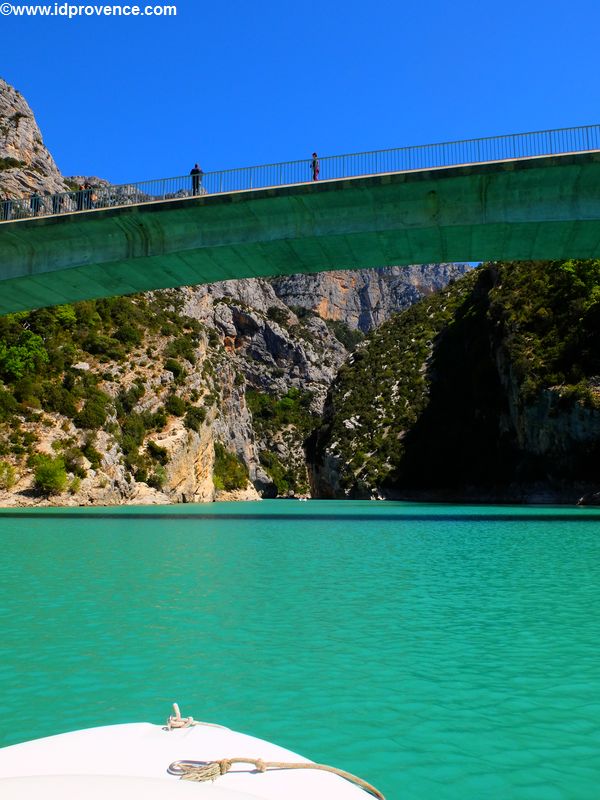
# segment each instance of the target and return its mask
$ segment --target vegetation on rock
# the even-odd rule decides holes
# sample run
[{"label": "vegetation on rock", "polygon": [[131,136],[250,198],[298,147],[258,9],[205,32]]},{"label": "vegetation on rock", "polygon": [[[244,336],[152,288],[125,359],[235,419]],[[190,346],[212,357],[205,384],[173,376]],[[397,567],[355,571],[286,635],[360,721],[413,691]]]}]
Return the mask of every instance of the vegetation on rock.
[{"label": "vegetation on rock", "polygon": [[[289,452],[292,442],[302,451],[304,441],[314,427],[318,418],[311,410],[312,393],[292,387],[281,398],[249,388],[246,393],[246,401],[252,414],[254,426],[257,433],[263,440],[273,443],[276,451],[278,439],[283,446],[283,453]],[[285,496],[289,494],[303,494],[309,491],[304,460],[300,462],[288,458],[285,464],[282,460],[282,452],[278,455],[273,448],[261,450],[259,454],[260,463],[271,480],[278,496]]]},{"label": "vegetation on rock", "polygon": [[59,456],[53,457],[41,454],[35,457],[34,462],[35,485],[37,490],[44,495],[51,495],[63,493],[67,485],[67,475],[64,460]]},{"label": "vegetation on rock", "polygon": [[[494,487],[520,481],[540,481],[550,485],[571,480],[598,481],[600,446],[600,355],[600,261],[569,261],[486,265],[474,271],[436,295],[427,298],[375,331],[340,371],[330,393],[324,423],[311,442],[319,492],[324,496],[366,497],[422,489],[461,492],[467,487]],[[577,416],[578,431],[574,432],[573,414]]]},{"label": "vegetation on rock", "polygon": [[229,451],[219,442],[215,442],[214,447],[215,459],[214,464],[213,481],[216,489],[221,490],[231,491],[244,488],[248,485],[249,476],[247,467],[237,455]]},{"label": "vegetation on rock", "polygon": [[[176,368],[175,355],[192,364],[203,333],[198,321],[182,315],[175,301],[176,293],[104,299],[0,317],[0,452],[9,457],[1,477],[4,490],[12,488],[16,469],[22,474],[32,473],[35,488],[44,495],[58,494],[66,489],[69,475],[80,480],[86,477],[88,469],[98,470],[102,464],[102,456],[95,443],[98,434],[105,430],[121,448],[123,465],[130,479],[159,488],[165,484],[165,450],[151,441],[143,448],[147,435],[165,428],[170,414],[186,417],[187,426],[197,431],[206,415],[206,409],[195,407],[191,392],[186,400],[165,387],[162,406],[155,396],[150,402],[154,410],[143,410],[140,405],[147,393],[147,381],[161,369],[161,360],[150,360],[145,350],[153,351],[150,340],[162,348],[166,364],[179,383],[186,370]],[[51,436],[52,449],[61,451],[55,458],[39,448],[39,429],[60,426],[64,434]]]},{"label": "vegetation on rock", "polygon": [[509,354],[523,401],[531,400],[545,387],[555,387],[566,401],[578,400],[591,407],[598,407],[600,398],[594,378],[600,375],[600,260],[580,261],[570,260],[565,262],[525,263],[512,267],[507,264],[498,265],[496,283],[491,293],[490,319],[502,332],[504,346]]}]

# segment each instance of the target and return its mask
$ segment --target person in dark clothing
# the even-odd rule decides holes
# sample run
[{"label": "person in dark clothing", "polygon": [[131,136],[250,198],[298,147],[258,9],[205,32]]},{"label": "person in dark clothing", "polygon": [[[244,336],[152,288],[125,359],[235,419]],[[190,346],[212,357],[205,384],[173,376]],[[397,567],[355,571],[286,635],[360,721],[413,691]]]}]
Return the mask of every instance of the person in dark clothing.
[{"label": "person in dark clothing", "polygon": [[317,181],[319,179],[320,165],[318,157],[316,152],[313,151],[311,164],[312,178],[313,181]]},{"label": "person in dark clothing", "polygon": [[203,172],[199,166],[197,162],[189,173],[192,177],[192,194],[196,195],[200,193],[200,188]]}]

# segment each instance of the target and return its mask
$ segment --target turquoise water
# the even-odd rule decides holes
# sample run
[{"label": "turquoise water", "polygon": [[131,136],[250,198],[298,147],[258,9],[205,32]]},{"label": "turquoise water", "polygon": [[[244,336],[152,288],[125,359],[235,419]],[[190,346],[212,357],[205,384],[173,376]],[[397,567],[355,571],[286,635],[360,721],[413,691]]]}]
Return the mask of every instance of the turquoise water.
[{"label": "turquoise water", "polygon": [[396,503],[266,501],[261,503],[138,509],[0,511],[2,652],[0,660],[0,745],[80,727],[131,721],[163,722],[176,700],[185,714],[228,725],[361,775],[393,799],[585,800],[600,797],[600,512],[587,510],[434,506]]}]

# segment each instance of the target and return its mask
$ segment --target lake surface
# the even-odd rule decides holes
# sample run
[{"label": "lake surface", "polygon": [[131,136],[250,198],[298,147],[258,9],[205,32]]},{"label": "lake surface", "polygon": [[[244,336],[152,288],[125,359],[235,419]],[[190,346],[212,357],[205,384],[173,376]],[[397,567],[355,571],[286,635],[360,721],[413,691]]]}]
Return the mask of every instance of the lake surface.
[{"label": "lake surface", "polygon": [[597,800],[600,789],[600,509],[434,506],[404,503],[263,501],[246,503],[146,508],[0,511],[0,611],[2,651],[0,661],[0,745],[77,728],[132,721],[164,722],[176,700],[184,713],[271,740],[316,760],[354,772],[377,786],[391,800],[479,800],[486,798],[518,800]]}]

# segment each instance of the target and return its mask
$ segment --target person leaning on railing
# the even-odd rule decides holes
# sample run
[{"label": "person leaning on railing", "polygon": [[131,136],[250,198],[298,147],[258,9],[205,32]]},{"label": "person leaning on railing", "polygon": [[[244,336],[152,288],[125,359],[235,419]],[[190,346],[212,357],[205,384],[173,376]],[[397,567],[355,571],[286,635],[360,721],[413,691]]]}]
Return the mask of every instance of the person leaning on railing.
[{"label": "person leaning on railing", "polygon": [[197,162],[189,173],[192,177],[192,194],[197,196],[200,192],[200,188],[202,179],[204,173],[203,172]]}]

